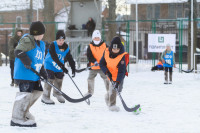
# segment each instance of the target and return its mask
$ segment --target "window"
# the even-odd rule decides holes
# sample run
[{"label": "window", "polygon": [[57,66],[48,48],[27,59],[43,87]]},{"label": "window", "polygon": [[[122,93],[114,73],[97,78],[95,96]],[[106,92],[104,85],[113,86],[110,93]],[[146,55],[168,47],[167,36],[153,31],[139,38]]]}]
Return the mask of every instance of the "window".
[{"label": "window", "polygon": [[170,20],[171,19],[172,19],[176,18],[175,13],[175,8],[176,10],[175,4],[169,4],[168,12]]},{"label": "window", "polygon": [[185,19],[186,18],[190,17],[189,16],[189,10],[187,8],[184,12]]},{"label": "window", "polygon": [[160,5],[155,5],[154,12],[155,13],[154,17],[155,19],[159,19],[160,17]]},{"label": "window", "polygon": [[178,4],[177,7],[177,18],[183,18],[183,5],[182,4]]},{"label": "window", "polygon": [[17,22],[16,26],[17,28],[21,28],[22,24],[21,25],[22,21],[22,17],[21,16],[17,16],[16,19],[16,24]]},{"label": "window", "polygon": [[148,5],[147,8],[147,19],[159,19],[160,17],[160,5]]},{"label": "window", "polygon": [[147,8],[147,19],[152,19],[152,5],[148,5]]}]

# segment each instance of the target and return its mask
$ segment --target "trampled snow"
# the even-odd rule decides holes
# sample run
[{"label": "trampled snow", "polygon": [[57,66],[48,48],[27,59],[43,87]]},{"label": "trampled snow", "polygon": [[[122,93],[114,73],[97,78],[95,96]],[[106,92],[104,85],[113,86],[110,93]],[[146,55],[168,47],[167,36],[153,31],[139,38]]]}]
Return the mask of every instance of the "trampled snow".
[{"label": "trampled snow", "polygon": [[[149,65],[142,64],[139,66],[131,65],[130,70],[129,77],[125,79],[123,92],[122,95],[125,101],[129,107],[140,103],[142,110],[141,114],[137,115],[125,111],[119,99],[117,99],[117,105],[121,108],[120,112],[110,112],[107,107],[104,100],[104,96],[106,92],[102,79],[98,76],[96,77],[95,84],[95,92],[91,99],[91,105],[89,106],[84,102],[75,104],[67,102],[64,104],[58,103],[54,97],[52,99],[56,101],[56,105],[48,106],[50,105],[45,105],[38,100],[34,106],[30,110],[36,118],[38,128],[28,128],[10,127],[10,123],[13,104],[18,88],[13,88],[9,86],[10,82],[9,67],[0,67],[0,82],[1,80],[0,89],[0,133],[76,133],[200,133],[200,78],[195,78],[194,74],[179,73],[176,69],[173,76],[173,85],[163,85],[164,75],[163,71],[151,72]],[[70,96],[74,98],[79,98],[80,95],[73,84],[67,76],[65,75],[63,86],[63,91]],[[75,81],[83,93],[87,93],[87,83],[88,71],[76,74]]]}]

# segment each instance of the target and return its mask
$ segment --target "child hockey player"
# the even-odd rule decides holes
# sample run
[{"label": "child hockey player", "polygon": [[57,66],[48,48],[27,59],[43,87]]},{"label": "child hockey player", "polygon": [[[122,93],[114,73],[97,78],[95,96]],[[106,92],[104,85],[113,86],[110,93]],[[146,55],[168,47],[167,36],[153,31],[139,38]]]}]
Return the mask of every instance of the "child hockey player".
[{"label": "child hockey player", "polygon": [[106,76],[102,71],[99,66],[99,63],[107,46],[106,47],[106,43],[102,40],[101,39],[101,35],[99,31],[100,30],[95,30],[92,35],[92,41],[89,45],[87,51],[87,57],[89,61],[91,67],[92,66],[93,66],[89,72],[88,83],[88,93],[92,94],[93,96],[94,90],[94,80],[98,73],[99,75],[100,73],[101,78],[104,80],[105,86],[108,92],[109,88],[109,81]]},{"label": "child hockey player", "polygon": [[114,37],[109,48],[106,49],[102,58],[100,62],[100,67],[102,71],[106,74],[111,81],[114,81],[115,84],[114,87],[112,83],[111,83],[105,99],[110,111],[119,111],[119,107],[116,106],[116,93],[115,89],[118,89],[119,92],[121,92],[123,87],[123,81],[125,77],[126,71],[126,64],[125,55],[127,54],[124,50],[124,46],[123,46],[119,37]]},{"label": "child hockey player", "polygon": [[[165,80],[164,84],[172,84],[172,78],[173,66],[176,67],[175,64],[175,58],[174,53],[171,49],[171,48],[170,44],[167,44],[166,46],[166,50],[162,53],[161,57],[163,64],[163,65],[165,72]],[[169,83],[168,80],[168,71],[169,73]]]},{"label": "child hockey player", "polygon": [[[67,69],[66,69],[64,64],[68,61],[70,66],[71,66],[73,78],[75,75],[75,63],[73,59],[68,46],[65,42],[65,34],[63,30],[59,30],[56,35],[56,41],[52,42],[50,45],[49,50],[46,56],[44,66],[46,70],[48,77],[48,81],[55,85],[59,90],[61,90],[64,74],[65,72],[67,75],[68,71]],[[46,104],[55,104],[54,101],[50,99],[51,89],[52,88],[49,84],[45,83],[44,88],[42,99],[41,101]],[[57,100],[61,103],[65,103],[65,100],[61,94],[55,90],[53,90],[53,96],[57,98]]]},{"label": "child hockey player", "polygon": [[14,78],[19,84],[19,91],[21,92],[17,92],[16,97],[13,108],[11,124],[11,126],[30,127],[36,127],[36,124],[34,116],[29,112],[30,107],[34,104],[41,95],[43,90],[42,86],[40,82],[40,78],[34,72],[29,69],[33,68],[38,72],[40,72],[43,77],[46,78],[45,72],[44,69],[41,69],[43,64],[45,52],[45,45],[43,41],[41,41],[43,37],[45,32],[45,28],[42,22],[38,21],[37,22],[33,22],[30,26],[30,35],[26,34],[25,34],[19,42],[15,50],[15,57],[16,57],[14,65]]},{"label": "child hockey player", "polygon": [[159,61],[156,66],[152,67],[151,71],[160,70],[164,70],[162,60],[160,58]]}]

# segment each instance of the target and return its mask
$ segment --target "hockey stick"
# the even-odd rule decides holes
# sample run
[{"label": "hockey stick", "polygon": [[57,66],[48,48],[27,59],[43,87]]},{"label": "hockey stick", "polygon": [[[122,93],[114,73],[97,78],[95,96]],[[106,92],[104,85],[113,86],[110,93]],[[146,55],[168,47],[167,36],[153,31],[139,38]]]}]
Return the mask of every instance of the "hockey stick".
[{"label": "hockey stick", "polygon": [[[69,74],[68,72],[68,75],[76,87],[79,92],[84,99],[84,96],[76,84],[72,78]],[[85,102],[89,105],[90,105],[90,101],[88,97],[86,100],[85,98]],[[91,95],[90,93],[89,95]]]},{"label": "hockey stick", "polygon": [[82,72],[86,70],[88,70],[93,67],[94,67],[94,65],[92,66],[80,69],[76,70],[78,69],[74,70],[78,73]]},{"label": "hockey stick", "polygon": [[115,88],[114,85],[115,84],[114,81],[111,80],[112,85],[115,90],[117,93],[123,105],[124,109],[128,112],[133,112],[137,110],[139,107],[140,109],[140,104],[139,104],[132,108],[129,108],[124,101],[119,91],[118,92],[118,88]]},{"label": "hockey stick", "polygon": [[58,92],[68,101],[74,103],[76,103],[84,101],[92,96],[93,95],[89,94],[86,96],[82,98],[78,99],[74,99],[68,96],[60,90],[57,88],[51,83],[47,80],[42,77],[37,71],[32,68],[31,69],[34,73],[40,77],[41,81],[43,81],[45,83],[49,84],[51,86]]},{"label": "hockey stick", "polygon": [[[182,72],[189,73],[193,72],[194,68],[190,70],[183,70],[181,69]],[[175,68],[180,70],[180,68],[178,67],[174,67]],[[168,65],[169,65],[173,67],[172,65],[171,65],[167,63],[164,63]]]}]

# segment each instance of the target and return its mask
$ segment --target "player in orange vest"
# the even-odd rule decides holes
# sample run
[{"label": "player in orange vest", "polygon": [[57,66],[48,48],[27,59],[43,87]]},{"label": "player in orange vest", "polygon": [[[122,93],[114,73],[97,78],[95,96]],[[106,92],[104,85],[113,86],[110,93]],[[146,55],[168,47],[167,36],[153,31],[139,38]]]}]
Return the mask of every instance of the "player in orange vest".
[{"label": "player in orange vest", "polygon": [[94,80],[98,73],[101,77],[104,81],[106,89],[109,90],[109,80],[108,80],[106,75],[102,72],[99,66],[99,63],[107,46],[106,47],[106,43],[102,40],[101,39],[101,35],[99,31],[100,30],[95,30],[93,33],[92,37],[92,41],[89,45],[87,51],[87,57],[89,61],[90,66],[94,66],[92,67],[91,68],[91,69],[89,73],[88,82],[88,93],[92,94],[93,96],[94,92]]},{"label": "player in orange vest", "polygon": [[125,55],[129,53],[126,53],[119,37],[114,37],[109,48],[106,49],[104,54],[100,62],[100,67],[103,72],[107,75],[109,79],[115,82],[115,86],[114,86],[110,83],[109,91],[107,91],[107,95],[106,95],[105,99],[110,111],[119,111],[119,107],[116,106],[116,93],[115,88],[118,88],[118,91],[121,92],[123,87],[123,81],[125,77],[126,71],[126,64]]},{"label": "player in orange vest", "polygon": [[161,59],[159,59],[159,61],[156,66],[152,67],[151,71],[160,70],[164,70],[163,64]]}]

